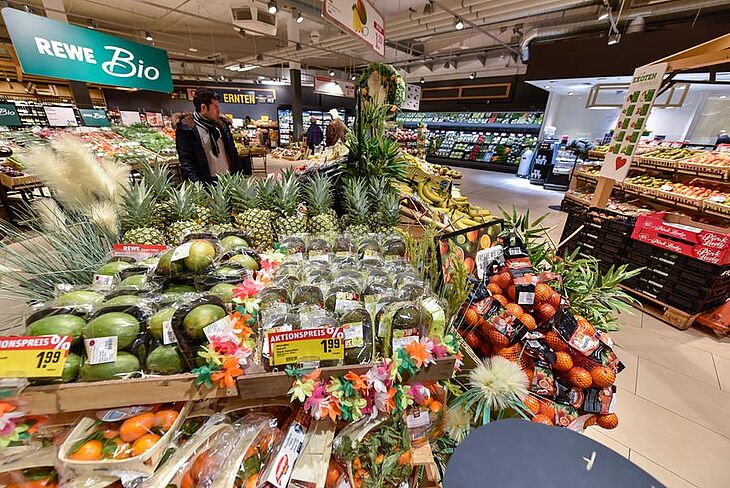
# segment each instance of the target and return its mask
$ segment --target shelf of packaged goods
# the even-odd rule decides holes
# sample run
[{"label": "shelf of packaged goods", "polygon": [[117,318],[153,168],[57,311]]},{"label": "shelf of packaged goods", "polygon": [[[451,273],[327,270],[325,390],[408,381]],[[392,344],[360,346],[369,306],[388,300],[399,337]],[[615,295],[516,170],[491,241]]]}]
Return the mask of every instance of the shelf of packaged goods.
[{"label": "shelf of packaged goods", "polygon": [[[285,372],[273,372],[247,375],[239,377],[235,386],[229,389],[219,388],[208,389],[195,386],[195,375],[185,374],[93,382],[81,382],[55,385],[33,386],[26,388],[20,396],[26,410],[35,415],[39,415],[107,409],[126,406],[221,398],[238,397],[248,401],[275,398],[286,398],[293,381]],[[445,357],[423,369],[415,376],[409,379],[409,383],[421,383],[446,379],[452,376],[455,363],[455,357]],[[351,371],[362,374],[369,370],[372,364],[363,364],[321,368],[321,378],[325,378],[344,375]]]},{"label": "shelf of packaged goods", "polygon": [[716,203],[717,202],[706,201],[704,204],[704,212],[714,216],[720,217],[726,219],[730,219],[730,201],[726,204]]},{"label": "shelf of packaged goods", "polygon": [[583,206],[590,207],[591,205],[591,201],[585,198],[581,197],[569,192],[565,192],[565,198],[571,201]]},{"label": "shelf of packaged goods", "polygon": [[[527,131],[536,132],[540,130],[541,124],[515,124],[493,123],[479,123],[457,122],[426,122],[427,127],[430,129],[449,128],[460,129],[487,130],[497,130],[514,132],[515,131]],[[419,122],[411,121],[402,122],[404,127],[411,128],[418,127]]]}]

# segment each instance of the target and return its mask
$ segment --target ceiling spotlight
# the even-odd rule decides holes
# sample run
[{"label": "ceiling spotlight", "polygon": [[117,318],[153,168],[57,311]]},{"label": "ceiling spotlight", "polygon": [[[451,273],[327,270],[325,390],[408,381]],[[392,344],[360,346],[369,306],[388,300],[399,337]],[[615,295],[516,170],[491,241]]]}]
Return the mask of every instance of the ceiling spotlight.
[{"label": "ceiling spotlight", "polygon": [[619,33],[613,33],[609,35],[608,43],[609,47],[611,45],[615,45],[619,43],[621,39],[621,34]]},{"label": "ceiling spotlight", "polygon": [[335,75],[335,74],[334,70],[330,70],[329,72],[329,76],[332,77],[336,76]]},{"label": "ceiling spotlight", "polygon": [[469,79],[471,80],[474,80],[476,77],[476,73],[472,73],[469,75]]},{"label": "ceiling spotlight", "polygon": [[425,83],[425,78],[421,77],[420,79],[420,83],[423,84]]},{"label": "ceiling spotlight", "polygon": [[194,52],[193,53],[198,51],[198,49],[193,47],[190,47],[189,50],[190,52]]},{"label": "ceiling spotlight", "polygon": [[6,82],[10,82],[11,81],[9,77],[6,77]]},{"label": "ceiling spotlight", "polygon": [[550,89],[550,85],[545,85],[544,88],[545,89],[547,90]]},{"label": "ceiling spotlight", "polygon": [[95,20],[93,19],[89,19],[87,25],[88,28],[93,30],[97,28],[97,24]]},{"label": "ceiling spotlight", "polygon": [[273,15],[277,13],[278,10],[276,1],[274,0],[270,0],[268,4],[268,12]]},{"label": "ceiling spotlight", "polygon": [[357,78],[358,77],[354,74],[352,74],[351,79],[353,81],[355,81]]},{"label": "ceiling spotlight", "polygon": [[455,21],[454,28],[459,31],[464,29],[464,24],[460,18],[457,18]]},{"label": "ceiling spotlight", "polygon": [[718,98],[722,99],[726,99],[727,97],[726,95],[722,95]]},{"label": "ceiling spotlight", "polygon": [[428,15],[433,14],[434,7],[433,4],[432,0],[429,0],[428,3],[427,2],[425,6],[424,4],[423,13],[424,15]]},{"label": "ceiling spotlight", "polygon": [[576,93],[572,92],[569,92],[568,95],[570,96],[572,96]]},{"label": "ceiling spotlight", "polygon": [[146,31],[145,34],[145,39],[148,41],[153,41],[153,38],[150,32],[148,31]]},{"label": "ceiling spotlight", "polygon": [[296,23],[301,24],[304,20],[304,18],[300,10],[296,19]]},{"label": "ceiling spotlight", "polygon": [[606,9],[605,10],[601,10],[598,17],[598,20],[601,21],[608,19],[608,18],[610,14],[610,10]]},{"label": "ceiling spotlight", "polygon": [[208,75],[208,79],[211,80],[215,79],[210,75]]}]

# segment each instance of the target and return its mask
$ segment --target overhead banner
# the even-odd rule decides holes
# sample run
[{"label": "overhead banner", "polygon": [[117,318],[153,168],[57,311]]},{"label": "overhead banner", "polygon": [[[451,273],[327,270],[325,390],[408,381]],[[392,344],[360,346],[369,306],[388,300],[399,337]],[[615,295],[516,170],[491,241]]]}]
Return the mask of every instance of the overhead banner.
[{"label": "overhead banner", "polygon": [[[220,89],[212,88],[216,94],[220,103],[237,104],[251,105],[260,104],[272,104],[276,103],[276,91],[273,89]],[[192,101],[195,94],[195,88],[187,89],[188,99]]]},{"label": "overhead banner", "polygon": [[640,138],[646,128],[648,118],[656,99],[668,66],[667,63],[659,63],[636,69],[623,104],[609,149],[602,166],[600,176],[612,179],[616,181],[623,181],[627,176]]},{"label": "overhead banner", "polygon": [[417,111],[420,109],[421,93],[421,86],[414,84],[408,84],[407,86],[405,98],[400,109]]},{"label": "overhead banner", "polygon": [[382,16],[368,0],[323,0],[323,16],[333,22],[343,31],[355,37],[382,56],[385,54],[385,24]]},{"label": "overhead banner", "polygon": [[18,113],[17,108],[14,103],[0,103],[0,126],[21,126],[22,124],[21,120]]},{"label": "overhead banner", "polygon": [[329,77],[321,76],[314,76],[314,92],[321,94],[341,97],[354,98],[355,94],[355,84],[349,81],[337,80]]},{"label": "overhead banner", "polygon": [[3,18],[24,73],[33,75],[95,83],[112,86],[135,88],[169,93],[174,90],[167,53],[163,50],[112,36],[90,29],[75,26],[7,7],[1,10]]},{"label": "overhead banner", "polygon": [[84,126],[91,127],[106,127],[110,126],[110,122],[106,113],[104,110],[92,109],[78,109]]}]

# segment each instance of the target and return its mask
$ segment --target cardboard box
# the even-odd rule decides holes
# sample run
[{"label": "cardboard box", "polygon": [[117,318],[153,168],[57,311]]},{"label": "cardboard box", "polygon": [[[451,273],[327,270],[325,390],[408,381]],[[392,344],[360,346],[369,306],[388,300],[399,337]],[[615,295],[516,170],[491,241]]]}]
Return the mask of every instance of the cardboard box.
[{"label": "cardboard box", "polygon": [[639,216],[631,238],[654,246],[707,262],[720,265],[730,263],[730,229],[713,226],[694,221],[687,217],[678,214],[662,212]]}]

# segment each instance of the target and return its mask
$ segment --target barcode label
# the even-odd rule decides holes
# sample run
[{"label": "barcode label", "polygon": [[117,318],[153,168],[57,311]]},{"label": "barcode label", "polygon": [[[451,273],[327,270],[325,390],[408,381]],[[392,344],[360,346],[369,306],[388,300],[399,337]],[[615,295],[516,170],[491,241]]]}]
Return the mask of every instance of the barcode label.
[{"label": "barcode label", "polygon": [[221,338],[219,337],[236,337],[232,329],[231,319],[227,316],[214,322],[203,329],[203,331],[207,338],[210,343],[215,337]]},{"label": "barcode label", "polygon": [[520,292],[518,295],[518,299],[517,303],[520,305],[533,305],[534,303],[535,293],[531,292]]},{"label": "barcode label", "polygon": [[92,281],[92,288],[99,290],[110,290],[114,287],[115,281],[115,276],[111,275],[104,275],[94,274]]},{"label": "barcode label", "polygon": [[172,254],[171,261],[175,261],[187,258],[190,254],[190,251],[193,243],[192,241],[183,244],[177,247]]},{"label": "barcode label", "polygon": [[163,340],[163,344],[166,345],[177,343],[177,340],[173,330],[171,320],[167,320],[162,323]]},{"label": "barcode label", "polygon": [[117,336],[111,336],[107,337],[103,337],[90,339],[85,339],[85,346],[87,354],[87,360],[90,365],[109,363],[115,362],[117,358],[117,346],[118,340]]}]

